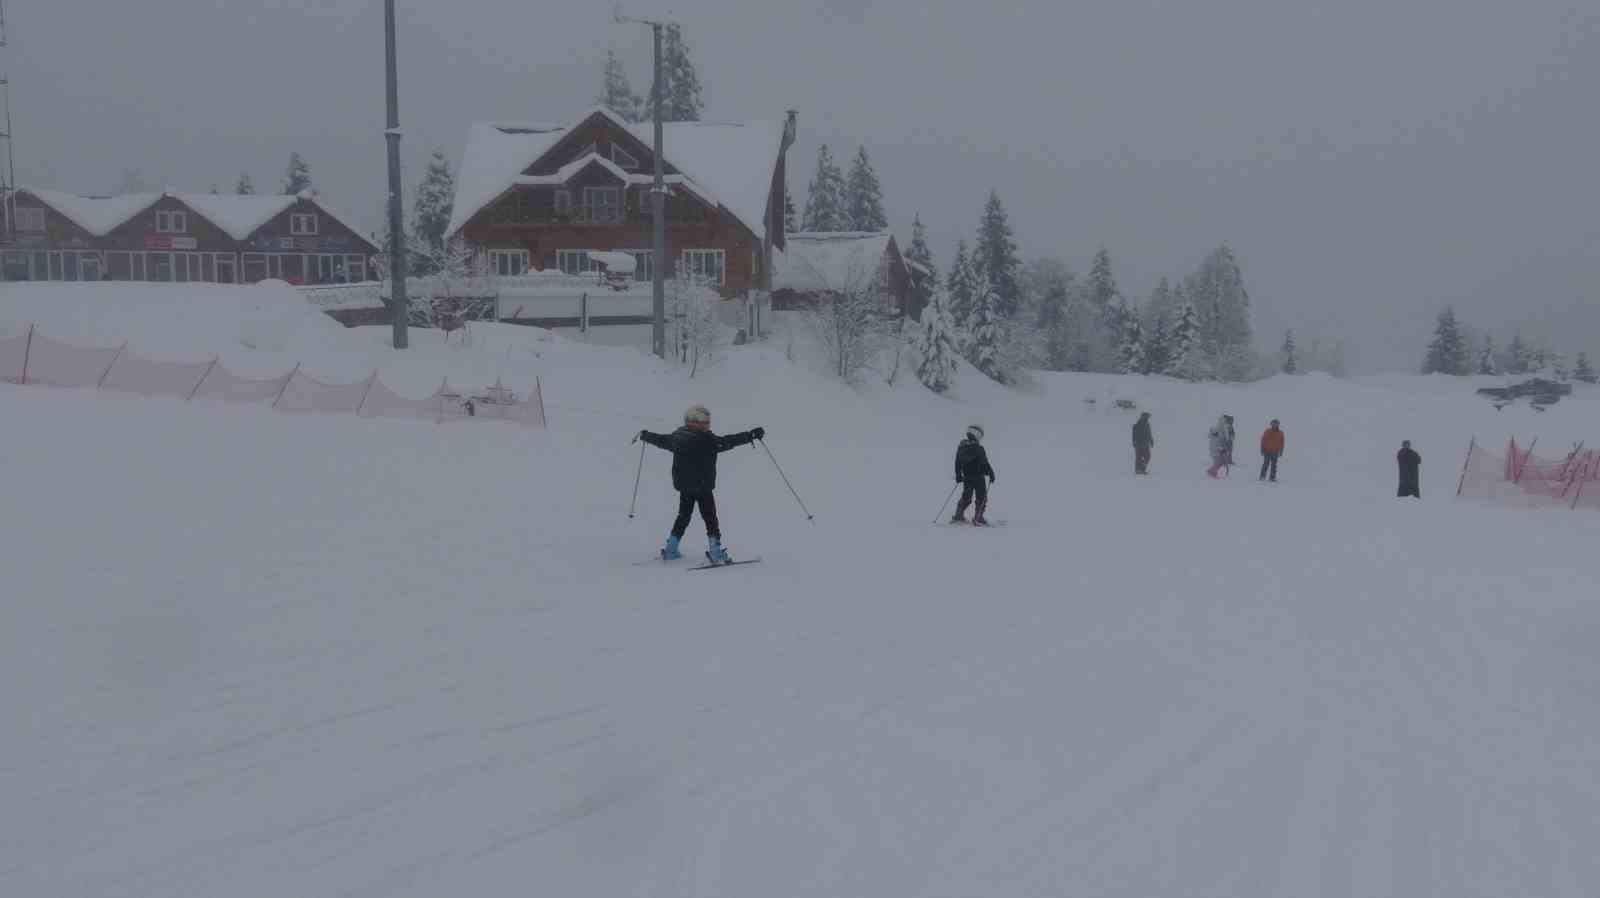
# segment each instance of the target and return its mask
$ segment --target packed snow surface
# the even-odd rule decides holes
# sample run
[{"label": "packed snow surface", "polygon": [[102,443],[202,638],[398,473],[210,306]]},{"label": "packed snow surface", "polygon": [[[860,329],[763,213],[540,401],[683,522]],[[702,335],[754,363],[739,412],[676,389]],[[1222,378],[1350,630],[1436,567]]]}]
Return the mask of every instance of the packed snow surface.
[{"label": "packed snow surface", "polygon": [[[964,369],[955,398],[936,398],[909,381],[849,390],[785,356],[783,340],[733,349],[695,380],[632,349],[580,346],[538,331],[493,327],[466,348],[423,347],[403,362],[369,330],[288,342],[309,369],[345,364],[430,375],[510,360],[543,379],[551,430],[279,415],[256,409],[0,384],[3,601],[0,610],[0,718],[6,721],[0,795],[0,893],[25,897],[542,895],[869,898],[1590,896],[1600,891],[1600,777],[1595,768],[1600,631],[1594,516],[1453,500],[1467,438],[1598,439],[1590,388],[1544,413],[1489,407],[1457,379],[1284,377],[1241,388],[1095,376],[1044,376],[1033,392],[1005,393]],[[720,432],[766,425],[768,445],[817,519],[808,523],[759,445],[722,456],[718,495],[728,547],[763,563],[702,573],[650,562],[675,510],[666,454],[646,448],[636,519],[627,517],[642,428],[670,430],[691,401],[709,404]],[[997,474],[989,531],[933,525],[963,425],[981,422]],[[1238,418],[1240,466],[1224,481],[1205,480],[1205,429],[1224,411]],[[1278,486],[1254,482],[1252,440],[1272,416],[1288,434]],[[1135,479],[1122,398],[1153,412],[1153,476]],[[1394,453],[1405,437],[1423,454],[1423,502],[1396,501]],[[239,329],[196,315],[195,356]],[[684,547],[697,554],[704,536],[696,521]]]}]

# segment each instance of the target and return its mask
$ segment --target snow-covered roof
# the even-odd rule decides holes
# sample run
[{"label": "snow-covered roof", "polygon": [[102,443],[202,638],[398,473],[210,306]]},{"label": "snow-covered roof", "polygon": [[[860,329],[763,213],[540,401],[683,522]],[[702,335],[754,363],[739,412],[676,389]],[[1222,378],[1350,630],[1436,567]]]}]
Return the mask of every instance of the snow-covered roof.
[{"label": "snow-covered roof", "polygon": [[878,232],[797,232],[786,235],[787,245],[783,251],[774,250],[772,288],[801,292],[817,292],[852,288],[875,277],[884,261],[892,236],[888,231]]},{"label": "snow-covered roof", "polygon": [[[663,125],[663,160],[683,174],[676,182],[707,201],[724,207],[757,236],[764,235],[769,192],[784,133],[783,122],[753,121],[744,123],[672,122]],[[458,171],[452,217],[446,233],[454,233],[514,184],[554,184],[560,175],[526,178],[521,174],[551,149],[573,126],[503,123],[476,123],[470,127],[464,157]],[[628,123],[606,108],[595,108],[578,118],[579,125],[599,113],[649,147],[653,142],[652,123]],[[650,184],[651,176],[626,173],[606,159],[595,157],[630,184]],[[592,164],[595,160],[584,157],[571,165]]]},{"label": "snow-covered roof", "polygon": [[110,197],[86,197],[54,190],[21,188],[51,206],[95,237],[103,237],[166,197],[174,197],[236,240],[243,241],[300,200],[311,202],[324,214],[337,221],[363,241],[362,233],[324,204],[316,194],[306,191],[296,195],[245,195],[173,192],[132,194]]}]

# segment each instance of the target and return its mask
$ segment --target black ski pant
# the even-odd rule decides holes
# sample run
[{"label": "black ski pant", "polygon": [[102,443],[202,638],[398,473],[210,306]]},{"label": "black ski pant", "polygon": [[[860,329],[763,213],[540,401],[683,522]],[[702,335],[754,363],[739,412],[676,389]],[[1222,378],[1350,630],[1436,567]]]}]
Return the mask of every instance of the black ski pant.
[{"label": "black ski pant", "polygon": [[1148,465],[1151,459],[1152,451],[1151,447],[1145,446],[1135,446],[1135,474],[1142,474],[1146,473]]},{"label": "black ski pant", "polygon": [[1269,477],[1269,468],[1270,470],[1270,479],[1276,481],[1277,467],[1280,453],[1276,453],[1262,452],[1263,460],[1259,477],[1258,479],[1265,479]]},{"label": "black ski pant", "polygon": [[968,507],[973,504],[974,498],[976,499],[975,512],[975,517],[982,517],[987,506],[987,482],[980,476],[974,481],[965,481],[962,493],[955,512],[956,517],[963,517]]},{"label": "black ski pant", "polygon": [[678,513],[671,532],[674,537],[681,538],[687,530],[694,510],[697,504],[709,538],[720,540],[720,528],[714,495],[711,491],[699,493],[680,493],[680,501]]},{"label": "black ski pant", "polygon": [[1420,484],[1415,480],[1406,480],[1402,479],[1398,487],[1397,497],[1412,497],[1420,499]]}]

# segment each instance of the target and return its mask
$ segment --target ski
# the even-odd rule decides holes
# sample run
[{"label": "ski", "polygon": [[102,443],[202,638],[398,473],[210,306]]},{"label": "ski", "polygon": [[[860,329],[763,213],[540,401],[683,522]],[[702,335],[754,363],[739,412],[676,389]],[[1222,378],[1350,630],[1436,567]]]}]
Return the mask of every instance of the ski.
[{"label": "ski", "polygon": [[687,570],[694,571],[748,564],[758,563],[762,560],[759,556],[755,558],[738,560],[725,562],[711,563],[706,563],[687,568]]}]

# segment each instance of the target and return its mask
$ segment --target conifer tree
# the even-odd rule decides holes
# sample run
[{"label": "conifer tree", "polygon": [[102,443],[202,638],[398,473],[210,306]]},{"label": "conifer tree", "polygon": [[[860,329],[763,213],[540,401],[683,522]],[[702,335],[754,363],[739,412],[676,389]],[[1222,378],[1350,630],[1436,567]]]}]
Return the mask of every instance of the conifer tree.
[{"label": "conifer tree", "polygon": [[1532,363],[1532,352],[1518,331],[1514,336],[1512,341],[1508,348],[1504,366],[1506,373],[1514,375],[1523,375],[1529,373]]},{"label": "conifer tree", "polygon": [[1422,373],[1427,374],[1435,373],[1451,375],[1464,375],[1470,372],[1468,350],[1458,322],[1452,308],[1448,307],[1439,315],[1434,337],[1429,345]]},{"label": "conifer tree", "polygon": [[1292,329],[1286,332],[1283,344],[1280,349],[1281,361],[1281,371],[1285,374],[1293,375],[1298,373],[1298,363]]},{"label": "conifer tree", "polygon": [[633,91],[625,70],[615,51],[608,50],[602,90],[595,103],[609,109],[628,122],[638,122],[643,120],[644,108],[644,100]]},{"label": "conifer tree", "polygon": [[973,257],[975,268],[981,271],[993,296],[994,312],[997,317],[1010,319],[1020,310],[1022,297],[1019,279],[1021,263],[1007,213],[996,191],[991,190],[983,213]]},{"label": "conifer tree", "polygon": [[281,191],[284,195],[297,195],[312,188],[309,164],[296,152],[292,152],[287,168]]},{"label": "conifer tree", "polygon": [[1047,370],[1062,371],[1072,369],[1075,344],[1073,322],[1075,284],[1070,272],[1063,272],[1063,277],[1051,279],[1043,288],[1044,292],[1038,302],[1037,326],[1044,339],[1043,365]]},{"label": "conifer tree", "polygon": [[1001,369],[1001,320],[998,314],[996,298],[988,283],[980,278],[975,280],[966,353],[967,360],[985,375],[1000,383],[1006,383],[1006,374]]},{"label": "conifer tree", "polygon": [[1167,316],[1161,313],[1156,318],[1148,337],[1145,341],[1144,366],[1142,373],[1149,374],[1160,374],[1165,372],[1168,367],[1171,349],[1171,338]]},{"label": "conifer tree", "polygon": [[905,256],[911,272],[911,308],[912,317],[918,317],[931,301],[934,293],[939,286],[939,275],[931,251],[926,242],[925,229],[919,215],[914,217],[912,239]]},{"label": "conifer tree", "polygon": [[429,160],[414,200],[412,228],[417,239],[423,242],[426,250],[438,254],[445,249],[445,232],[451,216],[455,191],[455,182],[449,163],[442,150],[436,149]]},{"label": "conifer tree", "polygon": [[860,146],[853,160],[847,180],[846,191],[846,210],[849,221],[848,230],[864,232],[876,232],[886,229],[888,225],[883,203],[881,185],[864,146]]},{"label": "conifer tree", "polygon": [[1589,361],[1585,352],[1580,352],[1577,356],[1573,374],[1574,379],[1586,383],[1593,384],[1597,382],[1597,376]]},{"label": "conifer tree", "polygon": [[784,184],[784,227],[786,233],[796,233],[801,229],[797,211],[787,183]]},{"label": "conifer tree", "polygon": [[1137,312],[1127,306],[1126,301],[1119,297],[1114,307],[1113,317],[1118,323],[1119,340],[1117,364],[1119,374],[1141,374],[1145,366],[1145,341],[1142,323]]},{"label": "conifer tree", "polygon": [[922,311],[921,326],[917,336],[916,346],[919,362],[916,373],[920,382],[935,393],[943,393],[953,384],[958,368],[957,364],[958,352],[956,337],[948,312],[944,291],[935,287],[926,306]]},{"label": "conifer tree", "polygon": [[235,193],[238,195],[254,195],[256,191],[251,178],[247,173],[241,173],[235,187]]},{"label": "conifer tree", "polygon": [[1242,271],[1229,245],[1224,243],[1209,255],[1198,270],[1186,280],[1187,298],[1196,306],[1201,328],[1200,341],[1220,358],[1232,350],[1247,351],[1253,341],[1248,296],[1243,284]]},{"label": "conifer tree", "polygon": [[1172,331],[1165,374],[1183,379],[1196,380],[1200,371],[1200,327],[1198,311],[1190,301],[1185,298],[1180,307],[1177,320]]},{"label": "conifer tree", "polygon": [[[678,24],[669,24],[665,31],[662,54],[662,118],[664,122],[699,121],[704,106],[700,81],[690,55],[689,47]],[[643,120],[653,120],[653,97],[646,100]]]},{"label": "conifer tree", "polygon": [[845,185],[843,177],[826,144],[819,146],[817,161],[817,172],[809,187],[802,228],[809,232],[833,232],[845,230],[848,222],[845,205]]},{"label": "conifer tree", "polygon": [[978,286],[965,239],[959,241],[946,283],[946,292],[948,300],[948,312],[964,347],[966,338],[971,332],[971,320]]},{"label": "conifer tree", "polygon": [[1479,356],[1477,368],[1477,375],[1496,375],[1500,374],[1497,364],[1492,336],[1486,334],[1483,347]]}]

